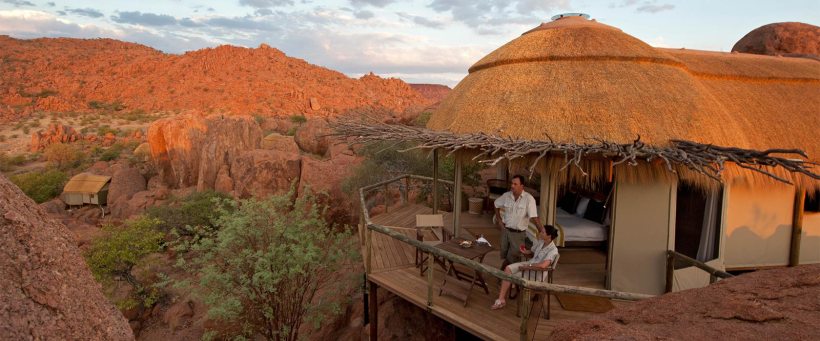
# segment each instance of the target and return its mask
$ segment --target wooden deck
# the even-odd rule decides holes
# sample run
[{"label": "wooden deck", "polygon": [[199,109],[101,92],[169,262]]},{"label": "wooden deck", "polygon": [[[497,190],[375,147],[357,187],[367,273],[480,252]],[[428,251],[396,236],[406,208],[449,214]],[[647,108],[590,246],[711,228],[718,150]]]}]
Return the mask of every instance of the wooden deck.
[{"label": "wooden deck", "polygon": [[[444,271],[436,265],[434,273],[434,289],[432,313],[480,338],[490,340],[519,340],[521,320],[516,314],[515,300],[508,300],[507,307],[496,312],[489,309],[498,294],[498,285],[495,277],[486,276],[490,291],[489,295],[479,288],[473,290],[468,305],[464,307],[461,300],[448,296],[438,296],[439,288],[444,278]],[[427,277],[421,276],[414,265],[415,249],[409,245],[377,232],[372,232],[372,269],[369,279],[383,290],[387,290],[422,308],[427,310]],[[555,273],[554,283],[603,289],[605,281],[605,255],[601,252],[589,249],[561,249],[561,262]],[[415,239],[415,214],[429,214],[433,210],[424,206],[411,204],[371,217],[373,223],[391,227],[396,231]],[[459,235],[472,238],[481,232],[492,244],[497,249],[499,233],[492,223],[489,215],[469,215],[465,213],[461,217],[463,230]],[[535,333],[535,339],[546,339],[555,327],[567,320],[586,319],[595,313],[565,311],[553,296],[551,320],[540,318]],[[501,262],[496,249],[485,257],[484,263],[493,267],[499,267]],[[445,226],[452,226],[452,215],[444,212]],[[435,239],[432,233],[426,233],[425,240]],[[630,303],[618,301],[612,301],[616,306]]]}]

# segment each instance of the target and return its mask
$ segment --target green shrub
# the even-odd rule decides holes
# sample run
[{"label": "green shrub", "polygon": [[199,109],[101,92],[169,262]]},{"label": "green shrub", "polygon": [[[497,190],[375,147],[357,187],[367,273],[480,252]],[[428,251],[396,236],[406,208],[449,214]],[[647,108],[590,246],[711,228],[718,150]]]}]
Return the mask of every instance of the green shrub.
[{"label": "green shrub", "polygon": [[193,230],[185,227],[202,227],[213,228],[217,219],[219,218],[219,213],[216,209],[219,202],[231,198],[227,194],[211,191],[205,191],[201,192],[195,192],[168,205],[150,207],[147,211],[148,216],[160,221],[158,228],[165,232],[177,231],[178,234],[185,235],[190,235],[194,234]]},{"label": "green shrub", "polygon": [[301,124],[307,122],[307,118],[303,115],[295,114],[293,115],[291,115],[290,118],[291,122],[297,124]]},{"label": "green shrub", "polygon": [[340,294],[354,285],[356,273],[344,270],[357,261],[356,244],[349,232],[337,232],[329,229],[321,214],[322,209],[309,192],[301,196],[293,203],[291,193],[262,200],[250,199],[237,204],[230,201],[219,208],[223,216],[217,220],[217,230],[184,246],[192,252],[179,254],[192,256],[191,260],[180,259],[179,265],[200,274],[197,286],[192,289],[204,299],[210,318],[241,326],[234,331],[242,335],[220,335],[225,339],[242,337],[252,339],[260,336],[269,340],[299,340],[300,325],[310,321],[317,328],[324,317],[337,312],[345,296]]},{"label": "green shrub", "polygon": [[295,136],[296,133],[298,129],[298,127],[294,126],[290,128],[289,128],[287,132],[286,133],[287,136]]},{"label": "green shrub", "polygon": [[5,152],[0,152],[0,171],[7,172],[13,170],[17,166],[21,165],[27,161],[26,155],[20,154],[13,156],[8,156]]},{"label": "green shrub", "polygon": [[109,133],[116,135],[119,133],[119,129],[110,127],[109,125],[103,125],[97,128],[97,135],[99,136],[103,136]]},{"label": "green shrub", "polygon": [[41,172],[30,172],[12,176],[10,180],[16,185],[28,196],[38,203],[42,203],[55,197],[62,192],[62,188],[67,180],[67,175],[61,171],[53,169]]},{"label": "green shrub", "polygon": [[125,105],[117,101],[109,103],[100,101],[90,101],[88,104],[89,108],[94,109],[110,111],[120,111],[125,109],[126,107]]},{"label": "green shrub", "polygon": [[426,112],[423,112],[415,119],[414,124],[416,126],[425,127],[430,118],[432,114],[432,112],[428,111],[424,111]]},{"label": "green shrub", "polygon": [[99,155],[99,160],[104,161],[110,161],[115,160],[119,158],[121,153],[121,149],[113,148],[109,148],[105,150]]},{"label": "green shrub", "polygon": [[82,151],[70,144],[54,143],[46,147],[43,154],[44,158],[55,167],[62,170],[73,168],[86,156]]},{"label": "green shrub", "polygon": [[142,216],[135,219],[127,221],[120,227],[109,225],[103,226],[104,236],[94,240],[85,255],[86,260],[96,280],[105,286],[109,286],[115,280],[123,280],[129,283],[134,288],[133,296],[119,302],[114,302],[118,307],[128,309],[139,303],[149,308],[155,303],[160,295],[156,287],[138,280],[132,273],[132,269],[143,261],[144,257],[161,250],[161,243],[165,235],[156,228],[160,221]]},{"label": "green shrub", "polygon": [[253,116],[256,122],[260,125],[261,125],[265,122],[266,118],[263,116],[259,114],[254,114]]}]

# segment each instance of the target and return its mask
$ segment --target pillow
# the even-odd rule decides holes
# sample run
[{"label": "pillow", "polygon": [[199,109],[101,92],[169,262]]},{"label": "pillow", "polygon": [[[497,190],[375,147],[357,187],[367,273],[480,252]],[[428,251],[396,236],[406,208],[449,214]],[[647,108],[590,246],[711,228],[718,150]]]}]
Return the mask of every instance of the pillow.
[{"label": "pillow", "polygon": [[595,200],[591,200],[588,205],[585,213],[583,218],[598,223],[603,224],[605,210],[603,202]]},{"label": "pillow", "polygon": [[575,213],[578,201],[578,196],[574,193],[568,192],[558,202],[557,206],[562,209],[566,212],[570,214],[574,214]]},{"label": "pillow", "polygon": [[581,197],[581,198],[578,203],[577,207],[575,211],[575,215],[579,217],[583,217],[587,210],[588,205],[590,201],[590,198],[585,197]]}]

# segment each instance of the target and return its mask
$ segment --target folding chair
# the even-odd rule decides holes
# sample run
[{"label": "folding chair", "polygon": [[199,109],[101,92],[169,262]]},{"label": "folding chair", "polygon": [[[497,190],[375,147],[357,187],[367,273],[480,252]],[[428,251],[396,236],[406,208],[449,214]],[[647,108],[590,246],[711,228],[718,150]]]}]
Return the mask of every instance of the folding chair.
[{"label": "folding chair", "polygon": [[[426,214],[424,215],[416,215],[416,232],[417,240],[429,245],[434,246],[446,241],[446,231],[444,231],[444,223],[442,214]],[[423,275],[426,270],[426,262],[429,255],[418,248],[416,251],[415,264],[420,270],[420,275]],[[438,240],[433,240],[425,241],[423,231],[429,228],[438,238]]]}]

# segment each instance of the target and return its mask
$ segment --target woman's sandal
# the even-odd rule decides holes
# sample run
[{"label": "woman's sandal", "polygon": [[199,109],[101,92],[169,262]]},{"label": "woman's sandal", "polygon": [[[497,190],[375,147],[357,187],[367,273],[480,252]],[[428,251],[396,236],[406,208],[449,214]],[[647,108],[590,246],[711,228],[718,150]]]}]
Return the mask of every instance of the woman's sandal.
[{"label": "woman's sandal", "polygon": [[498,310],[504,308],[506,304],[506,302],[497,299],[491,307],[492,310]]}]

